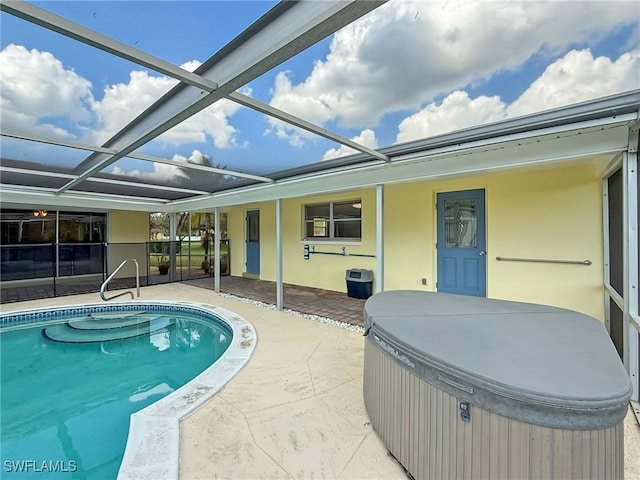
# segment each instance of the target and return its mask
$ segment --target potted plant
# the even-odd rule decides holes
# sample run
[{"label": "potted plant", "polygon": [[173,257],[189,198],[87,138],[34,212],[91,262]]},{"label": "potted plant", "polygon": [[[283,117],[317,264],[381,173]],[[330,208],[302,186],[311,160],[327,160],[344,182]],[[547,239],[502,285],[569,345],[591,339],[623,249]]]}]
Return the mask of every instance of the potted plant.
[{"label": "potted plant", "polygon": [[165,275],[168,273],[169,267],[169,263],[168,258],[164,257],[162,257],[159,262],[158,264],[158,268],[159,272],[161,275]]},{"label": "potted plant", "polygon": [[205,272],[203,273],[208,273],[211,267],[211,263],[207,260],[203,260],[201,264],[201,269]]},{"label": "potted plant", "polygon": [[[213,259],[211,260],[205,260],[201,263],[201,267],[204,273],[209,273],[210,270],[214,268],[215,264]],[[226,273],[228,266],[228,262],[227,255],[221,255],[220,262],[220,273]]]},{"label": "potted plant", "polygon": [[169,246],[168,242],[159,241],[149,242],[149,250],[150,254],[157,259],[157,263],[159,274],[164,275],[168,273],[170,264],[169,259]]}]

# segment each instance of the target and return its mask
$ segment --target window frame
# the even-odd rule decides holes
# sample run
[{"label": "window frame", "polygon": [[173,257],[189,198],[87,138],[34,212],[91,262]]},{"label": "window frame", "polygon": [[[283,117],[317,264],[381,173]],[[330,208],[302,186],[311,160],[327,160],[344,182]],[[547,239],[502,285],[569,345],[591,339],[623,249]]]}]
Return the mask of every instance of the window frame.
[{"label": "window frame", "polygon": [[[356,243],[362,241],[362,202],[360,198],[347,200],[338,200],[323,202],[318,202],[303,204],[302,215],[302,241],[309,242],[343,242]],[[335,236],[337,223],[359,221],[360,232],[360,236]],[[338,205],[360,205],[360,207],[355,207],[361,214],[356,218],[335,218],[335,206]],[[308,217],[307,212],[309,207],[328,207],[328,218],[320,217]],[[308,236],[309,227],[313,233],[318,229],[328,229],[328,235]],[[321,226],[314,224],[322,222],[326,225]]]}]

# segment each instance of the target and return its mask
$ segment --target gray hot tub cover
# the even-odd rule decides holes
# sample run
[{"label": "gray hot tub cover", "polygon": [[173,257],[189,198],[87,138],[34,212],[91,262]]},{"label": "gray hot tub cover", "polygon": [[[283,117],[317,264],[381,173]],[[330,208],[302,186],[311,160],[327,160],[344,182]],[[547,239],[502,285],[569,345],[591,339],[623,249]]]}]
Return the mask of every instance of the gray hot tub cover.
[{"label": "gray hot tub cover", "polygon": [[605,428],[617,424],[625,416],[632,389],[630,380],[602,323],[591,317],[577,312],[548,306],[449,294],[418,291],[390,291],[375,294],[365,302],[364,313],[368,338],[406,368],[427,381],[459,398],[498,414],[535,424],[553,427],[577,429]]}]

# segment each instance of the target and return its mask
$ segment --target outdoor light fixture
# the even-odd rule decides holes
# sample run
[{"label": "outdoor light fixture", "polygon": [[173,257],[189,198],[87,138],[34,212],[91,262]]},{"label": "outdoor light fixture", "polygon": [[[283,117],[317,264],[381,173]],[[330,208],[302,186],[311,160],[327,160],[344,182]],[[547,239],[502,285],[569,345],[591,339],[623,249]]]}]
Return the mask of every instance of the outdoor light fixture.
[{"label": "outdoor light fixture", "polygon": [[36,217],[46,217],[48,213],[47,210],[34,210],[32,214]]}]

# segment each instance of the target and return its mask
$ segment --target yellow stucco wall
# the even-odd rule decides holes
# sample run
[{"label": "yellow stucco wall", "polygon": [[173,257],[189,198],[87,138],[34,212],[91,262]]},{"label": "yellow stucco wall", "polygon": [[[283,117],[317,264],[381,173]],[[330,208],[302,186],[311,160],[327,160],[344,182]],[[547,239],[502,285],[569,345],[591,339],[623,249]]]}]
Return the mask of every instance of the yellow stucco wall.
[{"label": "yellow stucco wall", "polygon": [[[436,227],[436,195],[441,192],[483,188],[486,193],[487,257],[487,297],[554,305],[582,312],[604,320],[603,282],[602,203],[601,182],[592,165],[541,170],[478,175],[448,180],[426,181],[384,186],[385,257],[385,290],[400,289],[434,290],[437,276]],[[283,266],[284,282],[346,292],[345,270],[351,268],[362,268],[376,270],[376,258],[315,254],[308,261],[303,258],[302,224],[304,204],[319,202],[362,199],[362,241],[358,243],[308,243],[319,251],[340,252],[344,245],[347,253],[376,255],[376,191],[372,189],[283,201]],[[234,207],[229,212],[229,232],[233,247],[232,275],[241,275],[245,270],[245,215],[247,210],[261,210],[261,280],[275,280],[275,201],[260,204]],[[496,261],[496,256],[591,261],[591,266]]]},{"label": "yellow stucco wall", "polygon": [[[317,251],[340,253],[343,245],[347,253],[375,255],[375,190],[369,189],[341,194],[307,197],[300,199],[291,199],[282,201],[282,212],[283,270],[284,282],[338,291],[346,291],[345,271],[350,268],[364,268],[373,270],[375,266],[375,258],[318,254],[310,255],[310,259],[305,261],[303,251],[305,243],[315,247]],[[362,219],[363,241],[355,243],[351,242],[335,243],[316,243],[303,241],[303,219],[304,205],[339,200],[360,200],[362,204]],[[261,251],[260,280],[276,281],[276,245],[275,241],[276,229],[276,212],[275,201],[232,207],[228,215],[228,231],[232,246],[232,275],[241,276],[245,270],[246,255],[245,240],[245,220],[246,212],[252,210],[260,210],[260,253]]]},{"label": "yellow stucco wall", "polygon": [[275,280],[276,271],[275,260],[276,245],[275,232],[275,202],[264,202],[233,207],[229,209],[227,220],[228,234],[231,246],[231,274],[235,276],[242,276],[246,271],[246,215],[248,211],[258,210],[260,214],[260,280]]},{"label": "yellow stucco wall", "polygon": [[126,211],[112,211],[109,215],[109,238],[110,242],[145,242],[149,240],[149,213],[144,212]]},{"label": "yellow stucco wall", "polygon": [[[149,239],[149,214],[145,212],[125,211],[114,211],[109,214],[109,254],[108,258],[109,272],[112,272],[125,259],[135,258],[139,265],[140,275],[146,275],[147,269],[146,243]],[[135,274],[135,267],[130,265],[126,265],[117,277],[128,277]]]},{"label": "yellow stucco wall", "polygon": [[230,256],[230,274],[236,276],[241,276],[245,270],[244,265],[246,253],[244,247],[245,237],[244,228],[244,213],[247,209],[243,206],[229,208],[227,215],[227,235],[229,240]]},{"label": "yellow stucco wall", "polygon": [[[385,190],[385,289],[415,289],[434,290],[437,273],[436,248],[436,216],[435,201],[437,193],[480,188],[484,188],[486,194],[487,255],[487,297],[548,304],[580,311],[602,320],[604,315],[603,283],[601,182],[592,166],[477,176],[473,178],[389,186]],[[497,261],[496,256],[507,257],[572,260],[591,260],[592,266]],[[421,285],[420,278],[427,278],[427,286]]]},{"label": "yellow stucco wall", "polygon": [[[435,196],[433,184],[421,183],[403,184],[386,186],[384,190],[385,260],[385,290],[412,289],[435,291],[435,266],[436,262],[435,245],[436,240],[435,233]],[[422,284],[422,278],[426,278],[426,286]]]},{"label": "yellow stucco wall", "polygon": [[[602,182],[596,175],[593,166],[499,178],[492,184],[488,197],[490,217],[488,221],[488,244],[492,246],[488,264],[488,276],[491,280],[487,296],[550,304],[577,310],[604,320]],[[496,261],[495,256],[572,260],[591,260],[591,266]]]},{"label": "yellow stucco wall", "polygon": [[[348,256],[352,254],[375,255],[376,251],[375,201],[375,189],[368,189],[327,196],[315,196],[283,202],[283,238],[283,266],[285,282],[330,290],[346,292],[345,270],[353,268],[375,270],[375,257]],[[362,242],[336,242],[328,243],[303,241],[303,226],[304,208],[305,204],[321,203],[331,201],[354,201],[362,204],[361,213]],[[310,254],[309,259],[304,260],[304,247],[305,243],[319,252],[341,253],[344,246],[346,255]]]}]

